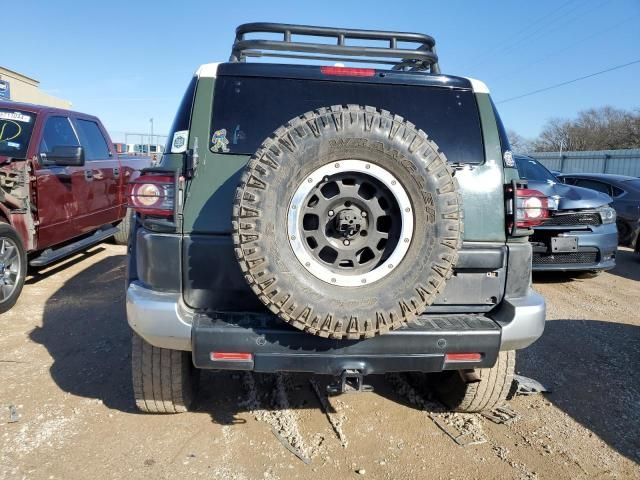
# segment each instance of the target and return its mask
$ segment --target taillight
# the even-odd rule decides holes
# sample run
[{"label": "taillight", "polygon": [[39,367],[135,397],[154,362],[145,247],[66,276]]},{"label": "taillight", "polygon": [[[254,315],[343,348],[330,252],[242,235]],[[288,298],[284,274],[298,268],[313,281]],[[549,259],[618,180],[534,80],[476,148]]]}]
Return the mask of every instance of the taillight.
[{"label": "taillight", "polygon": [[129,207],[133,208],[136,212],[145,215],[164,217],[170,217],[174,215],[175,197],[175,181],[174,176],[154,174],[144,174],[129,184]]},{"label": "taillight", "polygon": [[376,73],[375,69],[363,68],[342,67],[338,66],[322,66],[320,70],[323,74],[327,75],[340,76],[363,77],[373,77]]},{"label": "taillight", "polygon": [[549,216],[549,206],[547,197],[541,192],[536,190],[524,188],[518,188],[516,191],[515,202],[516,210],[515,214],[516,226],[520,228],[528,228],[542,224]]}]

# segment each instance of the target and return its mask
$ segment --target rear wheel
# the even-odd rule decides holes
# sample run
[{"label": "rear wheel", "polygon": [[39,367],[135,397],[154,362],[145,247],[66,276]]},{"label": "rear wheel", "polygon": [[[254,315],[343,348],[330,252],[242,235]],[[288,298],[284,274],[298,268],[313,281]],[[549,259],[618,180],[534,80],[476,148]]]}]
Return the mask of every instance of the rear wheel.
[{"label": "rear wheel", "polygon": [[189,352],[161,348],[151,345],[135,333],[132,333],[132,374],[133,388],[136,405],[139,410],[149,413],[180,413],[188,411],[193,404],[197,387],[198,371],[193,366]]},{"label": "rear wheel", "polygon": [[133,216],[133,210],[127,209],[126,215],[120,222],[117,227],[118,231],[113,237],[116,244],[121,245],[127,245]]},{"label": "rear wheel", "polygon": [[618,234],[619,238],[619,244],[625,246],[630,245],[632,241],[632,232],[633,234],[632,228],[627,222],[619,218],[616,223],[617,223]]},{"label": "rear wheel", "polygon": [[466,383],[458,371],[447,371],[432,377],[435,383],[434,388],[438,397],[445,405],[453,410],[461,412],[477,412],[490,410],[506,400],[512,386],[515,367],[515,351],[504,351],[499,354],[496,364],[492,368],[474,369],[480,381],[473,383]]},{"label": "rear wheel", "polygon": [[15,304],[22,290],[26,275],[26,270],[27,262],[25,250],[20,237],[13,227],[6,223],[0,222],[0,313],[3,313],[11,309]]}]

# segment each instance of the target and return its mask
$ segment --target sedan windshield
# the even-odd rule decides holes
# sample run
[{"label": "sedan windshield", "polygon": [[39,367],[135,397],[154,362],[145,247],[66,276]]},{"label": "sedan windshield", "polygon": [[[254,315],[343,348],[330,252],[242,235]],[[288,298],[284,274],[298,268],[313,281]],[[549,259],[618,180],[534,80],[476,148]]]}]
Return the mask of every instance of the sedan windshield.
[{"label": "sedan windshield", "polygon": [[26,159],[27,151],[30,139],[35,121],[36,115],[32,113],[18,110],[4,109],[0,109],[0,155],[6,156],[19,159]]}]

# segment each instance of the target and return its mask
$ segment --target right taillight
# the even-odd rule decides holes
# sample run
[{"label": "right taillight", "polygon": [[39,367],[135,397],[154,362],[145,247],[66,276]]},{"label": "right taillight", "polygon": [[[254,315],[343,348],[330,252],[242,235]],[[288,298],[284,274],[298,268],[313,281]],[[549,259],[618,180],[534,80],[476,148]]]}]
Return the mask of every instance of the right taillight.
[{"label": "right taillight", "polygon": [[136,212],[145,215],[167,218],[174,215],[175,201],[175,178],[169,175],[155,174],[148,173],[142,175],[129,184],[129,207],[133,208]]},{"label": "right taillight", "polygon": [[549,216],[549,205],[547,197],[541,192],[536,190],[525,188],[517,188],[515,191],[515,219],[516,227],[521,228],[530,228],[542,224]]}]

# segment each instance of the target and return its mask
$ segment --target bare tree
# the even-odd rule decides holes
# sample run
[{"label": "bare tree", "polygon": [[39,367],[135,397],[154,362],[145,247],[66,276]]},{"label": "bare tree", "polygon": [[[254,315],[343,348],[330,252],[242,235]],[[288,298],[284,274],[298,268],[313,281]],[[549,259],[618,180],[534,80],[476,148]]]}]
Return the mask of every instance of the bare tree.
[{"label": "bare tree", "polygon": [[526,153],[532,150],[532,142],[519,134],[512,129],[507,130],[507,134],[511,148],[514,153]]},{"label": "bare tree", "polygon": [[575,120],[559,119],[550,119],[533,145],[536,151],[548,151],[571,150],[578,151],[635,148],[640,148],[640,110],[630,111],[619,109],[609,106],[594,109],[590,109],[579,112]]}]

